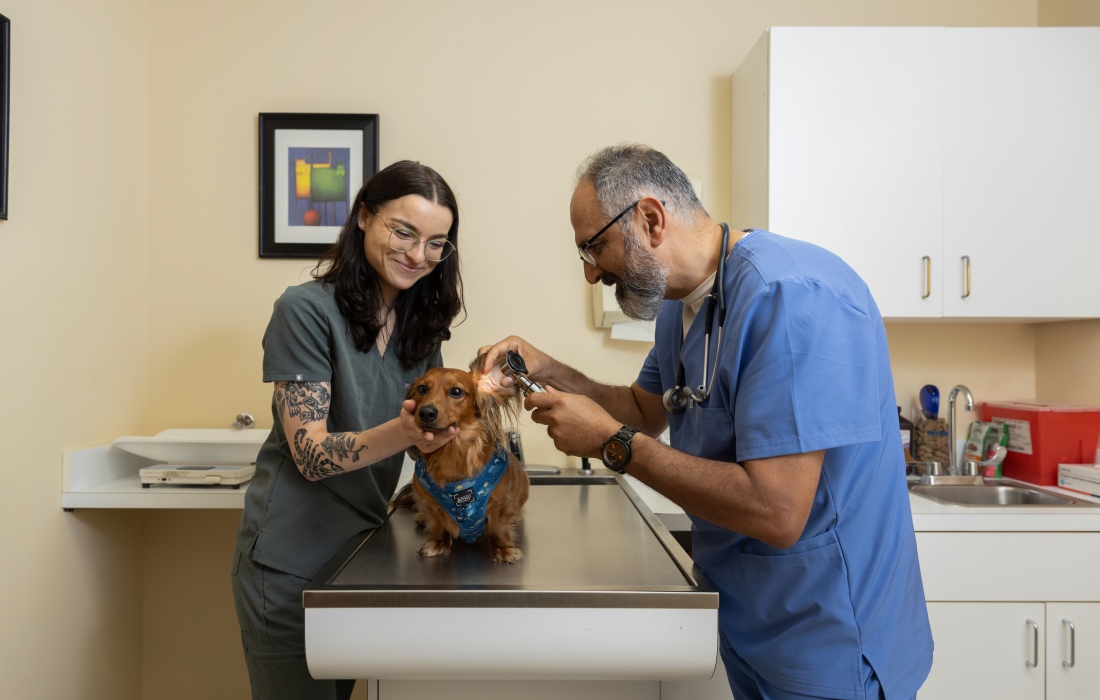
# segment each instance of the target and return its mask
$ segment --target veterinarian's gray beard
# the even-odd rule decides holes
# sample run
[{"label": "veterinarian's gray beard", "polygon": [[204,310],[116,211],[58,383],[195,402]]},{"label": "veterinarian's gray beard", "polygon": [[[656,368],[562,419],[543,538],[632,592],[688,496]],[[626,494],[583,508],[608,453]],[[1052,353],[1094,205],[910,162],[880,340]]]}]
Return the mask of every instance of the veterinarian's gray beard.
[{"label": "veterinarian's gray beard", "polygon": [[625,268],[623,278],[615,278],[616,288],[616,299],[623,312],[632,319],[646,321],[655,319],[663,304],[667,287],[667,270],[650,254],[637,245],[629,234],[624,237],[624,252]]}]

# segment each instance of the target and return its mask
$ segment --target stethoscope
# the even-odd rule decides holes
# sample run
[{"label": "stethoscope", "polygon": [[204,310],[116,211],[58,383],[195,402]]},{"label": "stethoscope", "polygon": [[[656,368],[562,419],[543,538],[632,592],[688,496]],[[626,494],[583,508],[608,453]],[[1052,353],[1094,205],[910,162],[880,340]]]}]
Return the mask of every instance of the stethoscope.
[{"label": "stethoscope", "polygon": [[[662,402],[666,411],[671,414],[682,414],[692,402],[698,404],[708,400],[713,385],[714,377],[717,373],[717,366],[725,317],[725,305],[723,288],[725,259],[727,255],[729,227],[723,222],[721,245],[717,271],[713,287],[710,293],[706,296],[704,361],[702,371],[702,384],[696,389],[685,385],[685,370],[682,358],[684,331],[682,313],[680,330],[679,363],[676,386],[667,390],[662,397]],[[709,347],[715,306],[718,312],[718,329],[714,368],[708,384]]]}]

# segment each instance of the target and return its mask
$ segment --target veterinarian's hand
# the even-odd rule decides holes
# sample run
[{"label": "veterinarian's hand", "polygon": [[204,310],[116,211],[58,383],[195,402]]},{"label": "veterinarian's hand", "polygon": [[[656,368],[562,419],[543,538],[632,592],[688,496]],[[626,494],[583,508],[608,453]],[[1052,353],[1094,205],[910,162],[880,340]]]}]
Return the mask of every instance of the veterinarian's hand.
[{"label": "veterinarian's hand", "polygon": [[414,447],[422,453],[430,453],[439,449],[457,436],[459,430],[454,426],[450,426],[441,432],[433,433],[421,430],[415,419],[416,402],[412,400],[405,400],[402,405],[400,420],[407,437]]},{"label": "veterinarian's hand", "polygon": [[532,422],[547,425],[547,431],[557,449],[569,455],[581,457],[599,457],[603,442],[618,431],[620,424],[592,400],[582,395],[566,393],[547,387],[547,393],[531,393],[526,397],[525,406],[531,413]]},{"label": "veterinarian's hand", "polygon": [[[499,370],[504,357],[509,350],[515,351],[523,358],[528,370],[528,375],[531,379],[538,380],[546,379],[545,373],[552,365],[554,361],[551,357],[533,347],[523,339],[517,336],[510,336],[496,344],[484,346],[479,349],[478,355],[483,357],[481,371],[486,374],[495,369]],[[504,386],[511,386],[515,381],[510,377],[503,377],[500,382]]]}]

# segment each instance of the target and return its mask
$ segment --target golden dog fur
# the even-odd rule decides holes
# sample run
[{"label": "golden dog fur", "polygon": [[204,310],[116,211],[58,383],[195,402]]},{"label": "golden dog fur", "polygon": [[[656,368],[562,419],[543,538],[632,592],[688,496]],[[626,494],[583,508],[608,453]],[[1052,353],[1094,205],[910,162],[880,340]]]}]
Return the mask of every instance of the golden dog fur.
[{"label": "golden dog fur", "polygon": [[[522,401],[517,387],[502,387],[481,375],[479,357],[471,366],[471,371],[446,368],[433,368],[410,385],[407,397],[418,404],[413,412],[419,426],[426,431],[437,433],[451,426],[458,428],[457,436],[437,451],[422,455],[428,475],[440,486],[472,477],[483,468],[500,445],[505,445],[506,423],[515,423]],[[489,539],[492,561],[517,563],[524,555],[515,542],[516,529],[529,493],[529,478],[518,460],[509,453],[509,466],[487,502],[485,534]],[[407,485],[394,500],[395,507],[410,506],[416,510],[416,524],[426,530],[427,539],[418,552],[425,557],[447,556],[459,531],[458,525],[417,480],[413,479],[410,490]]]}]

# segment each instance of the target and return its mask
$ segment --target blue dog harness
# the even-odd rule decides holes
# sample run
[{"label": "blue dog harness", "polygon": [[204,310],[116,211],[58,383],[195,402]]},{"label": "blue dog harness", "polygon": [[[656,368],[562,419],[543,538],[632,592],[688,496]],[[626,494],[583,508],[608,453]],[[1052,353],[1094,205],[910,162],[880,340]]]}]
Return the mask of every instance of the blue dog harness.
[{"label": "blue dog harness", "polygon": [[483,538],[486,518],[486,508],[491,494],[502,478],[509,464],[509,454],[503,446],[498,445],[496,451],[490,460],[476,476],[461,481],[453,482],[440,486],[427,474],[426,466],[422,456],[415,463],[414,476],[442,508],[459,525],[459,537],[469,543],[474,543]]}]

